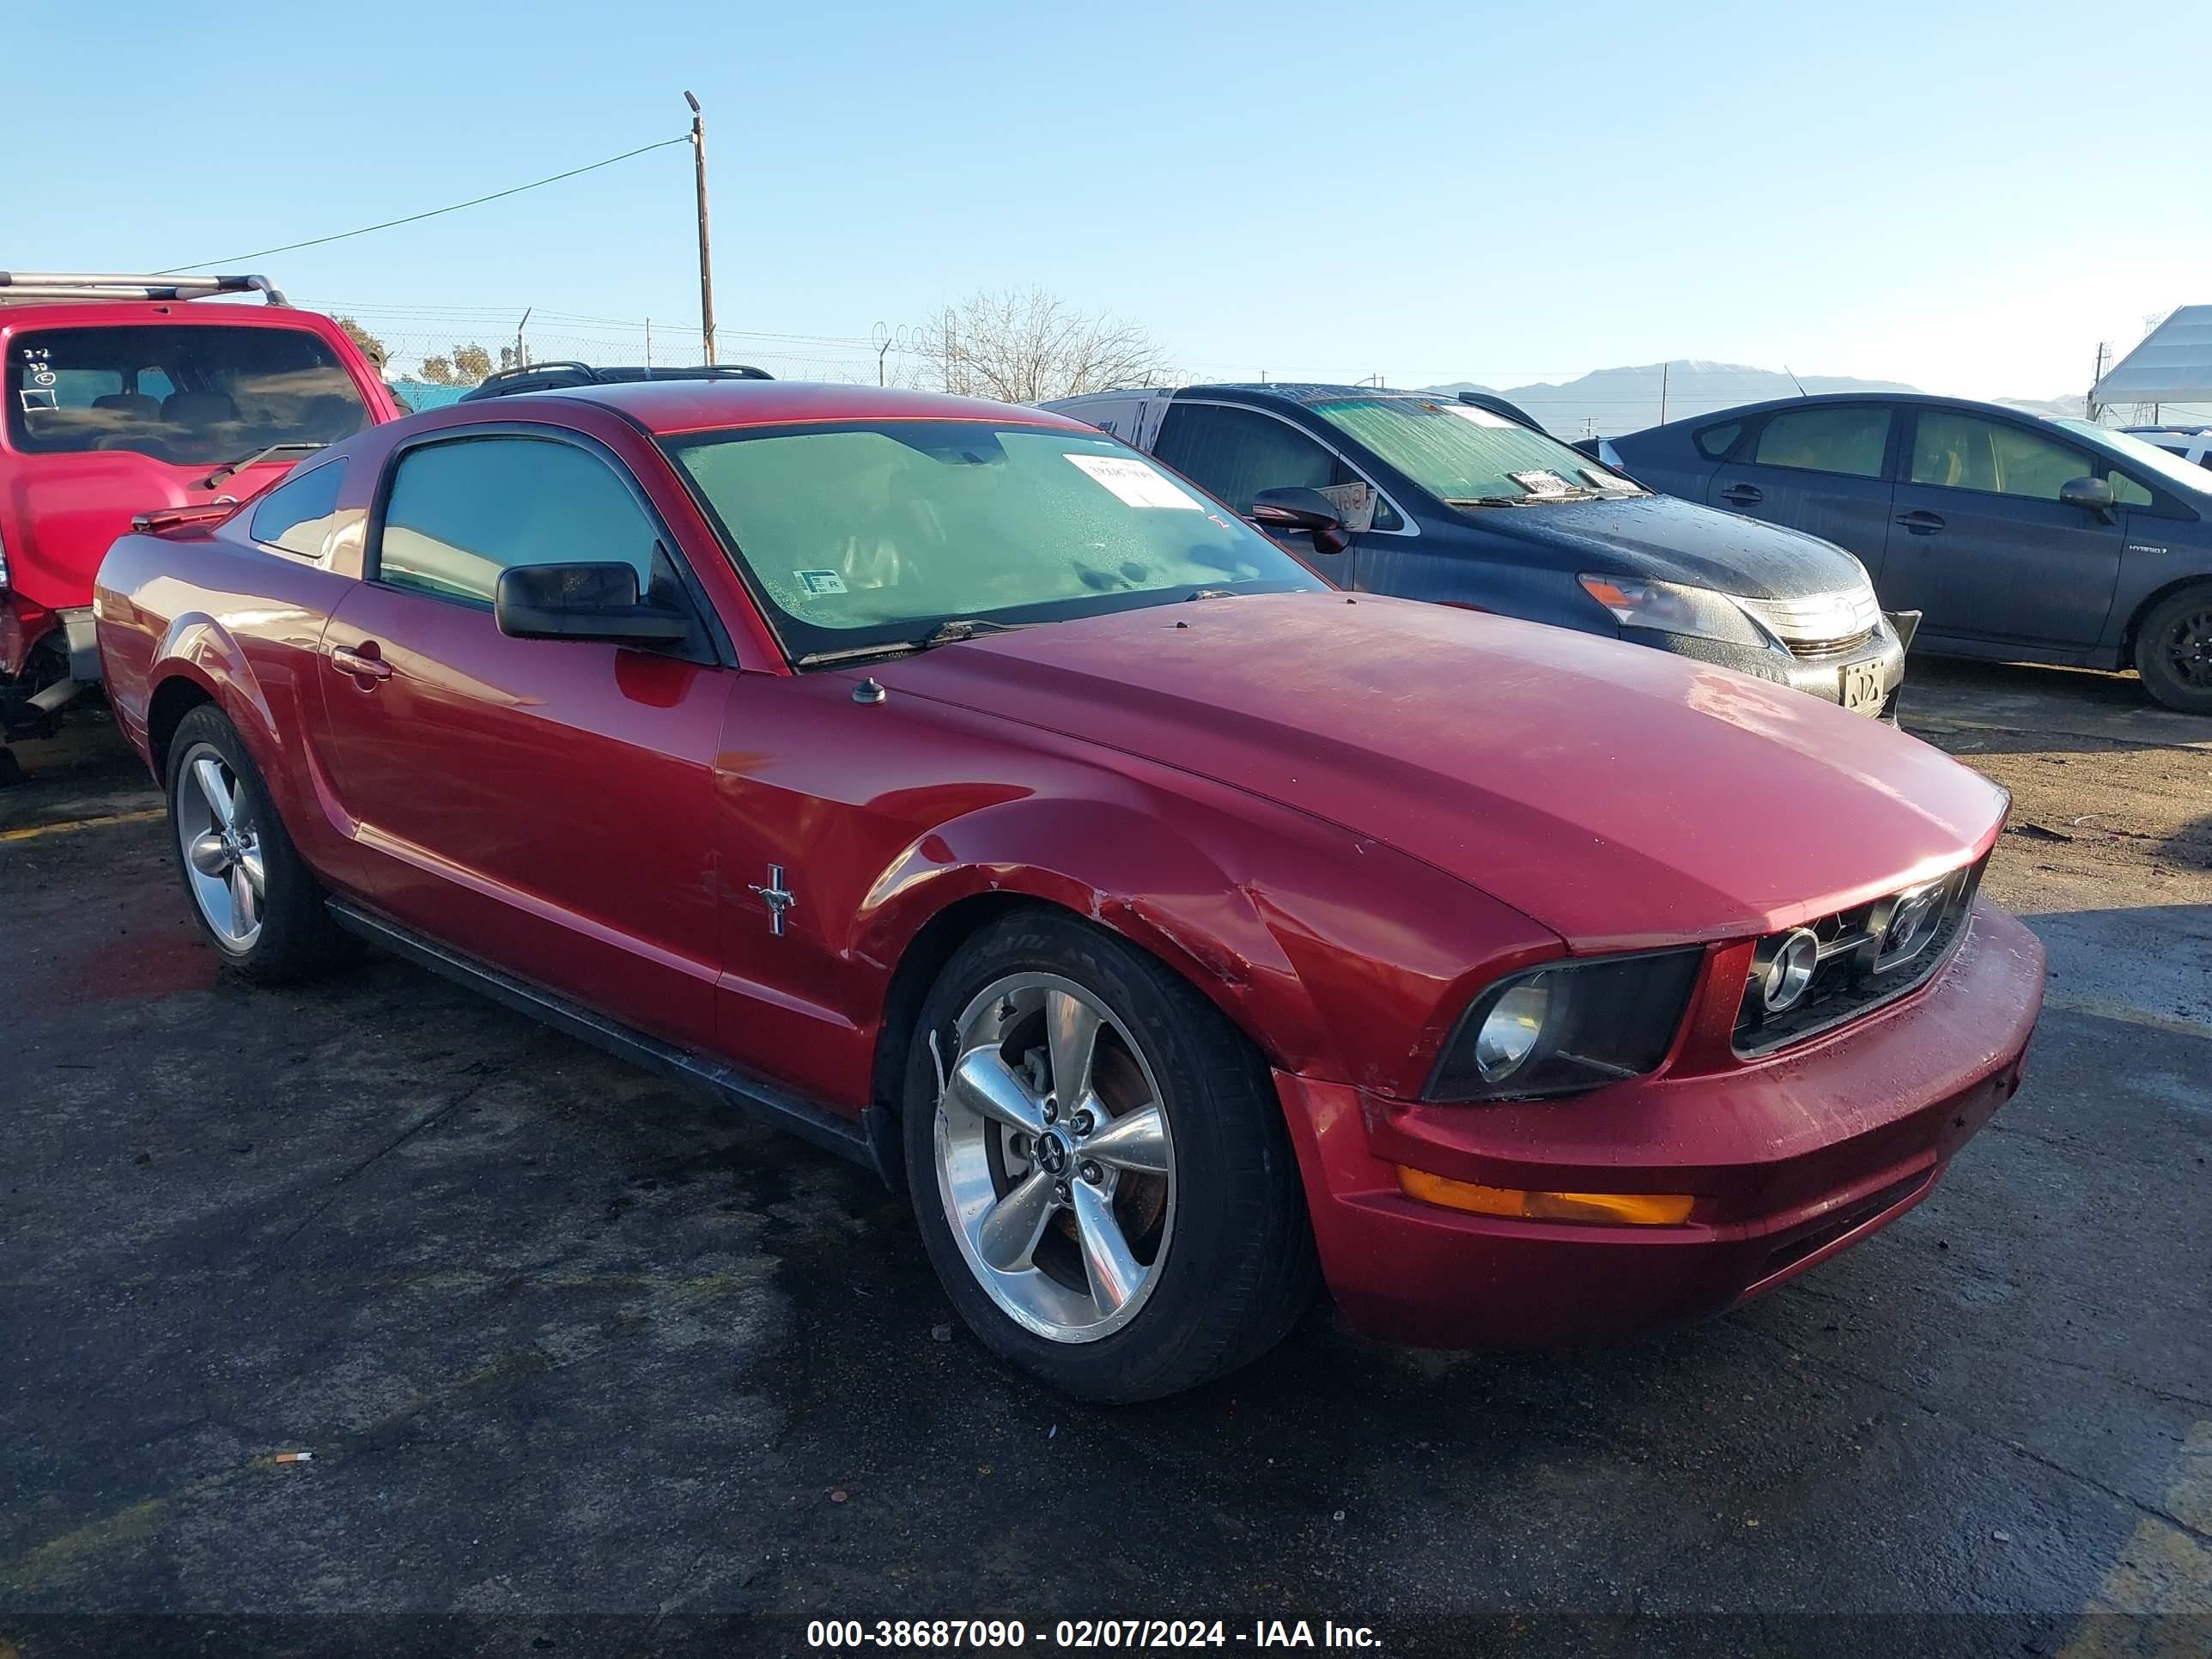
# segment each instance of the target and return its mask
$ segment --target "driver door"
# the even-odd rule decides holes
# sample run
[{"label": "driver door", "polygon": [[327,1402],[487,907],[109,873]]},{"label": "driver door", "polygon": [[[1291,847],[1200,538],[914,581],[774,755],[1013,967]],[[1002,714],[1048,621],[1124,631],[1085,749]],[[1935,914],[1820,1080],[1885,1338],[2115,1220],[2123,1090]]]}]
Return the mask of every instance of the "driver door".
[{"label": "driver door", "polygon": [[713,768],[735,672],[720,665],[702,627],[696,648],[650,651],[600,641],[510,638],[496,627],[492,604],[500,571],[514,565],[625,560],[638,568],[641,591],[699,614],[666,550],[675,545],[620,460],[579,435],[548,428],[431,438],[399,448],[387,469],[371,520],[364,578],[331,615],[320,640],[319,764],[353,848],[349,884],[379,909],[419,933],[688,1048],[712,1043],[718,934]]}]

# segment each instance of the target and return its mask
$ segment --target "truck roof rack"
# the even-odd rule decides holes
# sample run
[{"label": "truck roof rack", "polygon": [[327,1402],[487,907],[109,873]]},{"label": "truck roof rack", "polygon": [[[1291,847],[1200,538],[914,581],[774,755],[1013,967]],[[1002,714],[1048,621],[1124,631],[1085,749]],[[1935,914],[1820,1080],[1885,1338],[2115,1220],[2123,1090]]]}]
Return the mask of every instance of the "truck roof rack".
[{"label": "truck roof rack", "polygon": [[592,385],[692,380],[772,380],[768,371],[750,365],[720,365],[690,367],[594,366],[577,360],[549,361],[496,371],[463,395],[461,401],[487,399],[530,391],[562,389]]},{"label": "truck roof rack", "polygon": [[18,301],[121,300],[125,301],[186,301],[224,294],[258,292],[270,305],[287,305],[285,296],[263,275],[183,276],[179,275],[0,271],[0,303]]}]

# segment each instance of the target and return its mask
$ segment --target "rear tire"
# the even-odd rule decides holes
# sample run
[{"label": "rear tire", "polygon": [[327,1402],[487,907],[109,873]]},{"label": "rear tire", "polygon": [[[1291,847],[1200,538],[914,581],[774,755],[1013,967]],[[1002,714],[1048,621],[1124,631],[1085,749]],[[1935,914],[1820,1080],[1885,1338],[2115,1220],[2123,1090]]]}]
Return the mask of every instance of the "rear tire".
[{"label": "rear tire", "polygon": [[185,714],[170,742],[167,784],[169,825],[185,894],[204,935],[225,967],[256,983],[281,983],[313,977],[351,958],[353,941],[331,921],[324,890],[297,851],[276,812],[264,783],[232,723],[213,704],[203,704]]},{"label": "rear tire", "polygon": [[1190,986],[1128,942],[1069,915],[1042,908],[1014,913],[980,932],[953,956],[925,1002],[910,1048],[902,1097],[909,1191],[931,1261],[962,1317],[988,1349],[1018,1367],[1085,1401],[1127,1403],[1170,1395],[1243,1365],[1276,1345],[1311,1301],[1316,1275],[1299,1173],[1266,1065],[1242,1035]]},{"label": "rear tire", "polygon": [[2137,632],[2135,650],[2136,665],[2148,695],[2164,706],[2190,714],[2212,714],[2212,583],[2198,582],[2184,588],[2157,603],[2145,617]]}]

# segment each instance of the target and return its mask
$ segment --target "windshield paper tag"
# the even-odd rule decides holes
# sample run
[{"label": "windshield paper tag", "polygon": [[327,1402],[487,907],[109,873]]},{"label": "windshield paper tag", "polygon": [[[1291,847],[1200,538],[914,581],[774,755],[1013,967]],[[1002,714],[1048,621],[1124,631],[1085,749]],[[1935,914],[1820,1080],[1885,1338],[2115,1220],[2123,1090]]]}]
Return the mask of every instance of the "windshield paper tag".
[{"label": "windshield paper tag", "polygon": [[793,576],[808,595],[842,594],[848,591],[842,577],[833,569],[794,570]]},{"label": "windshield paper tag", "polygon": [[1479,426],[1495,428],[1512,428],[1516,423],[1492,410],[1474,404],[1455,404],[1444,406],[1452,413]]},{"label": "windshield paper tag", "polygon": [[1569,481],[1557,472],[1543,469],[1511,472],[1507,475],[1512,481],[1521,485],[1532,496],[1556,496],[1572,493],[1573,487]]},{"label": "windshield paper tag", "polygon": [[1066,453],[1064,458],[1127,505],[1138,507],[1204,511],[1202,504],[1149,465],[1133,457],[1091,454]]}]

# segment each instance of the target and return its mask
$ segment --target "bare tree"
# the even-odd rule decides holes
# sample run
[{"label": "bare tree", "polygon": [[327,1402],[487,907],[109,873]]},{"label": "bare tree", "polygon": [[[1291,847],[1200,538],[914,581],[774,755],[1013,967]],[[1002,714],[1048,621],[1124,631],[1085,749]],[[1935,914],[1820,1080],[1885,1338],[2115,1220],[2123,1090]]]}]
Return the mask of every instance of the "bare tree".
[{"label": "bare tree", "polygon": [[1081,393],[1168,382],[1173,374],[1164,351],[1143,328],[1107,313],[1086,315],[1039,287],[1025,291],[980,291],[956,305],[948,305],[923,332],[921,348],[938,367],[945,390],[1027,404]]}]

